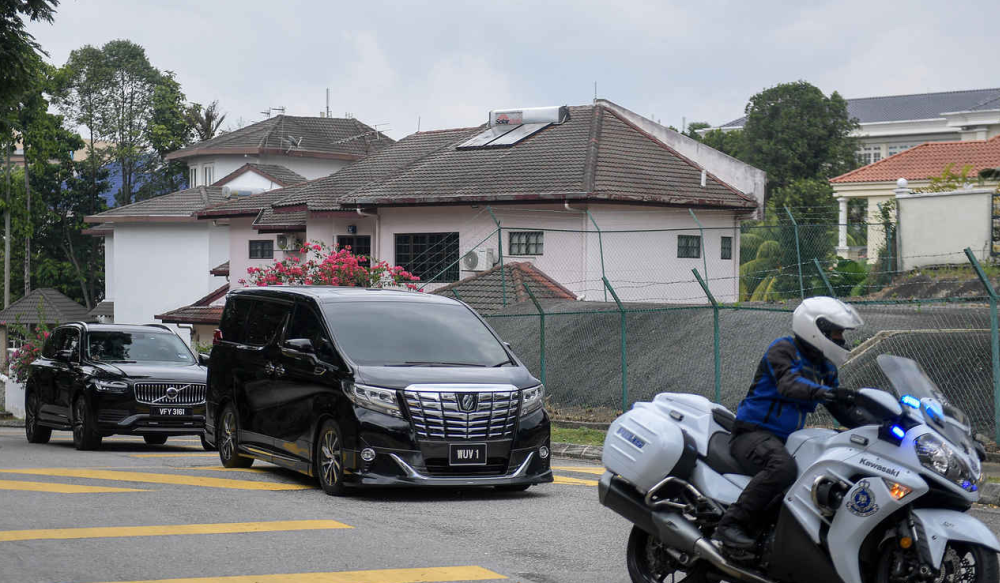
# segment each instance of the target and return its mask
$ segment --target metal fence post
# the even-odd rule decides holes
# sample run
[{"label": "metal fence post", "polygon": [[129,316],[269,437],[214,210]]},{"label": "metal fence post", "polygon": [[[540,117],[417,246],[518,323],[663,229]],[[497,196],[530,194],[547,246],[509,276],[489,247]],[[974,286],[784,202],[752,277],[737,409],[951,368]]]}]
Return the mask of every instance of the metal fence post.
[{"label": "metal fence post", "polygon": [[720,342],[719,307],[717,301],[711,293],[707,284],[698,272],[695,267],[692,271],[713,307],[714,325],[714,353],[715,393],[715,403],[721,403],[721,365]]},{"label": "metal fence post", "polygon": [[689,208],[689,212],[700,230],[701,252],[703,262],[704,277],[708,279],[707,264],[707,255],[705,249],[705,244],[704,229],[702,225],[692,209]]},{"label": "metal fence post", "polygon": [[622,411],[627,410],[628,399],[627,380],[627,355],[626,350],[627,346],[626,342],[627,334],[627,320],[626,313],[618,296],[606,277],[601,277],[606,288],[611,294],[619,310],[621,321],[620,345],[621,357],[622,387]]},{"label": "metal fence post", "polygon": [[534,304],[539,314],[540,322],[540,379],[544,385],[546,383],[545,328],[545,313],[542,307],[529,287],[526,283],[521,283],[527,292],[531,300]]},{"label": "metal fence post", "polygon": [[991,331],[991,337],[994,401],[994,438],[996,443],[1000,445],[1000,323],[998,323],[998,298],[997,293],[975,256],[971,249],[967,247],[964,251],[977,274],[986,289],[990,299]]},{"label": "metal fence post", "polygon": [[802,272],[802,264],[800,247],[798,226],[789,208],[786,205],[784,208],[788,216],[792,223],[796,246],[799,282],[800,286],[800,299],[804,299],[804,288]]},{"label": "metal fence post", "polygon": [[837,297],[836,293],[825,274],[820,265],[818,259],[814,257],[813,262],[819,274],[831,297]]},{"label": "metal fence post", "polygon": [[[606,280],[605,265],[603,249],[602,232],[589,210],[588,208],[585,212],[597,231],[599,239],[599,250],[601,262],[602,276],[602,280]],[[604,291],[604,301],[607,302],[607,288]]]},{"label": "metal fence post", "polygon": [[501,270],[502,306],[507,307],[507,301],[505,273],[503,258],[502,233],[502,227],[500,222],[495,215],[491,206],[485,207],[493,219],[497,227],[498,249],[499,258]]}]

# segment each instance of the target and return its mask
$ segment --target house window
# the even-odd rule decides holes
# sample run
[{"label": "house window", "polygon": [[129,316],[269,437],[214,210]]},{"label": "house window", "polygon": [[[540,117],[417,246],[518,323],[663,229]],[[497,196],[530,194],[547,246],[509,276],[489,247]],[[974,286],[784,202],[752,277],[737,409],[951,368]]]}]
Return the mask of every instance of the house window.
[{"label": "house window", "polygon": [[371,236],[337,235],[337,248],[342,249],[349,247],[352,254],[356,256],[364,256],[366,259],[360,262],[364,267],[370,267],[371,245]]},{"label": "house window", "polygon": [[197,168],[189,168],[189,183],[188,188],[193,188],[197,186],[197,180],[198,172]]},{"label": "house window", "polygon": [[203,185],[208,186],[214,183],[214,178],[213,176],[214,172],[214,166],[205,166],[203,169],[203,175],[204,179],[203,181]]},{"label": "house window", "polygon": [[858,159],[861,164],[866,165],[876,162],[882,159],[882,147],[881,143],[876,145],[869,145],[863,146],[858,155]]},{"label": "house window", "polygon": [[721,239],[721,259],[726,260],[732,260],[732,237],[723,236]]},{"label": "house window", "polygon": [[459,280],[459,232],[444,233],[395,234],[395,263],[425,281],[432,278],[434,282],[454,282]]},{"label": "house window", "polygon": [[251,240],[249,243],[249,259],[273,259],[274,253],[274,240]]},{"label": "house window", "polygon": [[509,253],[512,255],[543,255],[543,239],[544,233],[539,230],[534,232],[511,232],[509,238]]},{"label": "house window", "polygon": [[701,258],[701,236],[679,235],[678,239],[677,258]]},{"label": "house window", "polygon": [[911,148],[915,145],[913,144],[892,144],[887,146],[887,156],[891,156]]}]

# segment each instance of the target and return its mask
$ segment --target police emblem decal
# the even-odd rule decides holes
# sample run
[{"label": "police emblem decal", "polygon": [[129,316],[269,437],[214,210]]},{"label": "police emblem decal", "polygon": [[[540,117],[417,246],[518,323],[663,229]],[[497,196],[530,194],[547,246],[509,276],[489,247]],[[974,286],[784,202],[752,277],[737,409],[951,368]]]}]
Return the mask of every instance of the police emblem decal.
[{"label": "police emblem decal", "polygon": [[854,491],[850,496],[846,506],[850,512],[860,517],[867,517],[872,515],[880,509],[870,488],[870,483],[866,480],[861,480]]}]

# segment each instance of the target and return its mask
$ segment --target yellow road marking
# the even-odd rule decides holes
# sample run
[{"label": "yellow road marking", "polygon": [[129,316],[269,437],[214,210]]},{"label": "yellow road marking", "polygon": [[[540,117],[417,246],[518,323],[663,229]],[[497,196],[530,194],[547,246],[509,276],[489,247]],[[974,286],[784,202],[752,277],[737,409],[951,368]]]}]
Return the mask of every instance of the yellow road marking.
[{"label": "yellow road marking", "polygon": [[604,474],[606,470],[602,467],[584,466],[583,467],[577,466],[552,466],[551,469],[555,470],[568,471],[582,473],[586,473],[600,476]]},{"label": "yellow road marking", "polygon": [[354,527],[332,520],[300,520],[298,521],[286,521],[174,525],[77,528],[0,531],[0,541],[51,540],[121,537],[165,536],[170,535],[219,534],[340,529],[349,529]]},{"label": "yellow road marking", "polygon": [[207,477],[199,477],[182,475],[85,469],[51,468],[39,468],[37,469],[26,469],[0,470],[4,473],[84,478],[92,479],[196,486],[248,490],[264,490],[271,491],[312,489],[316,487],[296,484],[285,484]]},{"label": "yellow road marking", "polygon": [[130,454],[129,457],[142,458],[178,457],[218,457],[218,453],[148,453],[146,454]]},{"label": "yellow road marking", "polygon": [[227,472],[241,472],[265,474],[272,474],[276,471],[280,471],[282,468],[276,466],[269,468],[228,468],[216,466],[189,466],[184,469],[197,470],[203,470]]},{"label": "yellow road marking", "polygon": [[149,490],[108,487],[100,487],[41,482],[4,480],[0,480],[0,490],[10,490],[44,492],[69,494],[80,493],[144,492]]},{"label": "yellow road marking", "polygon": [[458,581],[473,581],[507,579],[507,577],[478,566],[460,566],[458,567],[441,567],[353,571],[289,574],[188,578],[123,582],[117,583],[438,583]]},{"label": "yellow road marking", "polygon": [[558,484],[580,485],[587,486],[597,486],[598,482],[594,480],[579,479],[565,476],[555,475],[557,476],[553,476],[553,483]]}]

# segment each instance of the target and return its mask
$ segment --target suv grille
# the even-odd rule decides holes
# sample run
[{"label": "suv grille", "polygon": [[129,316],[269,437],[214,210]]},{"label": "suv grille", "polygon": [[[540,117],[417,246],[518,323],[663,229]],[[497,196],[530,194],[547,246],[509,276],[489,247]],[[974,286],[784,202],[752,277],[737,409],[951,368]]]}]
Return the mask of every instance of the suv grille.
[{"label": "suv grille", "polygon": [[[206,384],[176,383],[136,383],[134,387],[136,401],[147,404],[170,405],[196,405],[205,403],[206,395]],[[169,387],[177,390],[176,396],[172,399],[167,396]]]},{"label": "suv grille", "polygon": [[[474,391],[452,392],[422,391],[403,391],[417,437],[432,439],[502,439],[512,437],[520,399],[518,391]],[[474,403],[461,401],[475,396]]]}]

